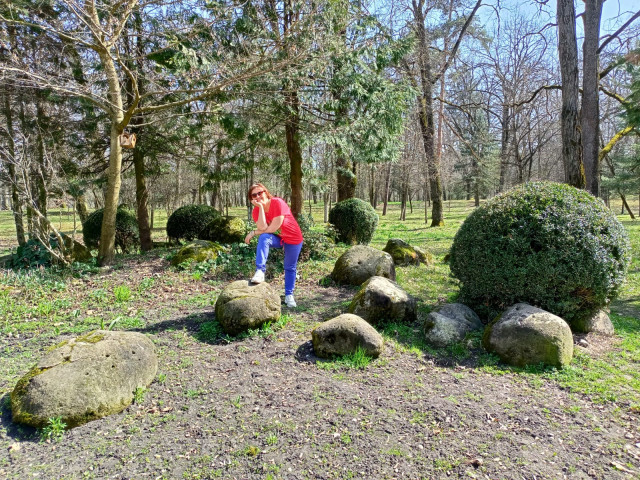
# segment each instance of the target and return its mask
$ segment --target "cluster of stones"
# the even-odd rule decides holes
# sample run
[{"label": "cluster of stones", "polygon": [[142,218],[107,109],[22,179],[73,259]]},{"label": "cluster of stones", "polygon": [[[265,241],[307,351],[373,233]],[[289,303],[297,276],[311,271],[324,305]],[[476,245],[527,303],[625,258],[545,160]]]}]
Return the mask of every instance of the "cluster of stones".
[{"label": "cluster of stones", "polygon": [[[17,384],[11,395],[13,421],[37,427],[45,426],[49,418],[59,417],[70,427],[123,410],[132,403],[135,390],[148,386],[156,375],[157,359],[153,343],[141,333],[103,331],[99,330],[53,347]],[[383,338],[376,328],[385,322],[412,323],[416,320],[416,300],[396,283],[395,265],[430,265],[432,259],[429,254],[398,239],[391,239],[383,252],[368,246],[357,245],[350,248],[336,262],[331,277],[338,283],[359,286],[346,313],[324,322],[312,331],[311,338],[315,354],[323,358],[352,353],[360,348],[369,356],[377,358],[383,351]],[[571,328],[563,319],[533,306],[521,303],[511,306],[486,327],[472,310],[463,304],[448,304],[429,314],[423,324],[426,341],[435,347],[441,348],[466,340],[471,333],[484,331],[483,346],[507,364],[518,366],[542,363],[562,368],[570,363],[573,355],[573,340]],[[226,333],[235,335],[279,319],[281,312],[280,295],[266,283],[255,284],[242,280],[230,283],[219,296],[215,305],[216,318]],[[593,331],[611,335],[614,328],[605,312],[599,312],[595,317],[579,326],[584,331]],[[212,242],[197,241],[186,247],[198,258],[216,258],[221,246]]]}]

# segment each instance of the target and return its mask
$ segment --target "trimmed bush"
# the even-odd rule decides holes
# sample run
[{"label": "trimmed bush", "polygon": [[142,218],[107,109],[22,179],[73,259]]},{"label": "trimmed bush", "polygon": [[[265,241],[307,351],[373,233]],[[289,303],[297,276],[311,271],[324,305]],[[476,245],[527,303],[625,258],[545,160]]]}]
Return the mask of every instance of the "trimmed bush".
[{"label": "trimmed bush", "polygon": [[166,229],[168,238],[174,241],[185,240],[190,241],[198,237],[201,231],[214,219],[220,216],[220,213],[212,207],[205,205],[186,205],[179,208],[172,213],[167,221]]},{"label": "trimmed bush", "polygon": [[[123,207],[118,207],[116,217],[116,230],[115,245],[121,252],[126,253],[130,248],[139,246],[140,241],[137,220],[135,214],[131,211]],[[103,209],[98,209],[91,214],[83,224],[83,240],[88,249],[97,249],[99,245],[103,216]]]},{"label": "trimmed bush", "polygon": [[558,315],[570,324],[591,316],[616,296],[623,282],[630,259],[630,243],[625,229],[611,212],[598,200],[586,192],[567,185],[547,182],[537,182],[524,185],[490,200],[470,214],[456,234],[450,253],[450,269],[461,282],[460,300],[486,319],[492,318],[511,305],[521,302],[525,302]]},{"label": "trimmed bush", "polygon": [[352,198],[336,203],[329,213],[329,221],[333,226],[337,234],[337,240],[350,245],[357,244],[367,244],[370,242],[378,223],[378,216],[372,206],[368,203],[356,198]]}]

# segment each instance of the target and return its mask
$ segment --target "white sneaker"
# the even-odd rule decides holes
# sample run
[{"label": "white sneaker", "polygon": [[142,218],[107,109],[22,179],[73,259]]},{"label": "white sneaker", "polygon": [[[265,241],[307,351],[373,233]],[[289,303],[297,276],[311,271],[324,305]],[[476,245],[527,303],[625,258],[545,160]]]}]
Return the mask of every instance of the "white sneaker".
[{"label": "white sneaker", "polygon": [[292,308],[296,308],[297,306],[293,295],[292,294],[290,295],[286,295],[285,298],[285,303],[287,307]]},{"label": "white sneaker", "polygon": [[256,270],[255,275],[251,278],[250,282],[256,284],[262,283],[265,279],[265,275],[263,271],[261,270]]}]

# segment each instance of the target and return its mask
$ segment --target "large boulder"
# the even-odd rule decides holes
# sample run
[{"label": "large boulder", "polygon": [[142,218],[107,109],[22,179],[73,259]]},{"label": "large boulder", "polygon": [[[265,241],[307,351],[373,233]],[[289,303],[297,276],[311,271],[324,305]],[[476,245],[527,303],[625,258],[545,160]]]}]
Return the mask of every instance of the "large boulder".
[{"label": "large boulder", "polygon": [[358,286],[373,276],[379,276],[395,280],[396,277],[394,263],[392,257],[387,253],[368,246],[360,245],[355,245],[349,249],[339,257],[335,264],[331,277],[338,283],[347,284]]},{"label": "large boulder", "polygon": [[359,316],[350,314],[342,314],[319,325],[312,332],[312,341],[315,353],[318,357],[329,358],[335,355],[345,355],[355,352],[358,347],[362,348],[368,356],[378,357],[383,349],[383,337],[372,326]]},{"label": "large boulder", "polygon": [[487,351],[497,354],[503,362],[516,366],[534,365],[541,363],[562,368],[571,362],[573,354],[573,339],[570,327],[563,319],[551,313],[524,303],[520,303],[510,307],[487,327],[483,339],[483,345]]},{"label": "large boulder", "polygon": [[238,280],[230,284],[222,291],[215,304],[215,316],[225,332],[231,335],[236,335],[251,329],[255,329],[267,322],[279,320],[281,312],[281,304],[280,295],[266,283],[253,284],[246,280]]},{"label": "large boulder", "polygon": [[600,310],[590,317],[583,319],[577,320],[572,323],[571,327],[574,332],[585,333],[595,333],[610,336],[615,334],[614,327],[606,311]]},{"label": "large boulder", "polygon": [[72,262],[90,262],[93,258],[91,254],[90,249],[85,246],[68,235],[63,233],[61,234],[64,244],[64,250],[68,253],[70,257]]},{"label": "large boulder", "polygon": [[459,303],[454,303],[445,305],[437,311],[429,313],[424,325],[426,342],[436,347],[445,347],[464,340],[468,333],[481,330],[485,327],[476,313],[468,307]]},{"label": "large boulder", "polygon": [[360,316],[370,323],[374,325],[389,321],[400,323],[409,323],[416,320],[416,300],[402,289],[397,283],[384,277],[374,276],[367,280],[361,287],[354,297],[349,307],[349,312]]},{"label": "large boulder", "polygon": [[219,216],[210,221],[204,229],[199,233],[198,238],[211,241],[218,242],[224,244],[238,243],[243,242],[246,235],[246,226],[244,221],[240,217],[226,216]]},{"label": "large boulder", "polygon": [[121,411],[131,404],[136,389],[148,386],[155,377],[157,369],[157,359],[154,346],[150,339],[140,333],[97,330],[86,335],[66,341],[53,348],[25,375],[19,380],[11,395],[13,421],[36,427],[45,427],[49,418],[58,417],[70,428]]},{"label": "large boulder", "polygon": [[210,260],[215,260],[218,256],[220,252],[225,249],[217,243],[203,240],[196,240],[181,248],[171,260],[171,266],[178,266],[184,262],[191,262],[198,263]]},{"label": "large boulder", "polygon": [[412,265],[418,265],[422,264],[429,265],[433,263],[433,258],[431,254],[418,247],[412,246],[403,240],[397,238],[393,238],[388,240],[387,244],[383,250],[391,255],[395,265],[401,266]]}]

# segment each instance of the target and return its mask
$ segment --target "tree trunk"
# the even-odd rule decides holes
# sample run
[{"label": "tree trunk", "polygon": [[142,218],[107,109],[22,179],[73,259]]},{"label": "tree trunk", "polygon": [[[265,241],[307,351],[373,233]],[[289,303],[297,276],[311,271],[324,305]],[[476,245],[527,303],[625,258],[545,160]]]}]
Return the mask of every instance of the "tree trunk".
[{"label": "tree trunk", "polygon": [[600,175],[599,152],[599,58],[598,52],[599,44],[600,23],[602,11],[603,0],[585,0],[585,11],[583,16],[584,26],[583,59],[583,86],[581,120],[581,135],[583,152],[584,171],[586,179],[586,189],[595,196],[599,196],[599,179]]},{"label": "tree trunk", "polygon": [[98,263],[102,266],[113,264],[115,253],[116,216],[119,199],[121,180],[122,153],[119,136],[122,132],[123,106],[120,83],[114,63],[108,51],[102,51],[100,55],[108,82],[109,96],[112,104],[110,114],[111,125],[110,134],[110,149],[107,188],[105,196],[105,202],[98,257]]},{"label": "tree trunk", "polygon": [[383,208],[382,215],[385,216],[387,212],[387,208],[388,204],[390,188],[391,166],[390,162],[387,167],[385,178],[385,186],[383,204]]},{"label": "tree trunk", "polygon": [[431,227],[444,226],[443,203],[443,196],[441,175],[440,160],[436,154],[434,143],[434,120],[432,94],[433,81],[431,73],[430,46],[427,41],[424,13],[421,6],[414,11],[419,45],[418,60],[420,71],[421,94],[419,98],[419,119],[427,165],[430,184],[431,199],[433,200]]},{"label": "tree trunk", "polygon": [[7,146],[9,157],[8,161],[6,162],[11,192],[11,206],[15,224],[17,241],[19,245],[24,245],[26,242],[23,220],[22,205],[22,201],[19,193],[18,180],[15,169],[15,147],[13,125],[13,119],[11,107],[8,94],[4,94],[4,100],[3,107],[7,131]]},{"label": "tree trunk", "polygon": [[80,218],[80,222],[83,224],[85,223],[89,215],[88,210],[86,203],[86,199],[84,193],[79,194],[75,199],[75,210]]},{"label": "tree trunk", "polygon": [[500,174],[498,191],[500,192],[504,191],[508,166],[508,147],[510,139],[509,137],[510,131],[509,107],[506,103],[506,96],[505,94],[503,100],[505,103],[502,108],[501,129],[501,140],[500,163]]},{"label": "tree trunk", "polygon": [[291,200],[290,205],[292,214],[297,218],[302,211],[303,205],[302,180],[303,176],[302,167],[302,150],[300,144],[299,100],[297,91],[289,91],[285,93],[285,101],[289,111],[285,126],[287,151],[290,163],[290,172]]},{"label": "tree trunk", "polygon": [[575,9],[573,0],[557,0],[558,45],[559,59],[562,82],[562,101],[561,122],[562,156],[565,173],[565,182],[578,188],[584,188],[586,184],[585,174],[582,156],[581,141],[578,120],[578,103],[579,91],[578,68],[578,57],[575,18]]}]

